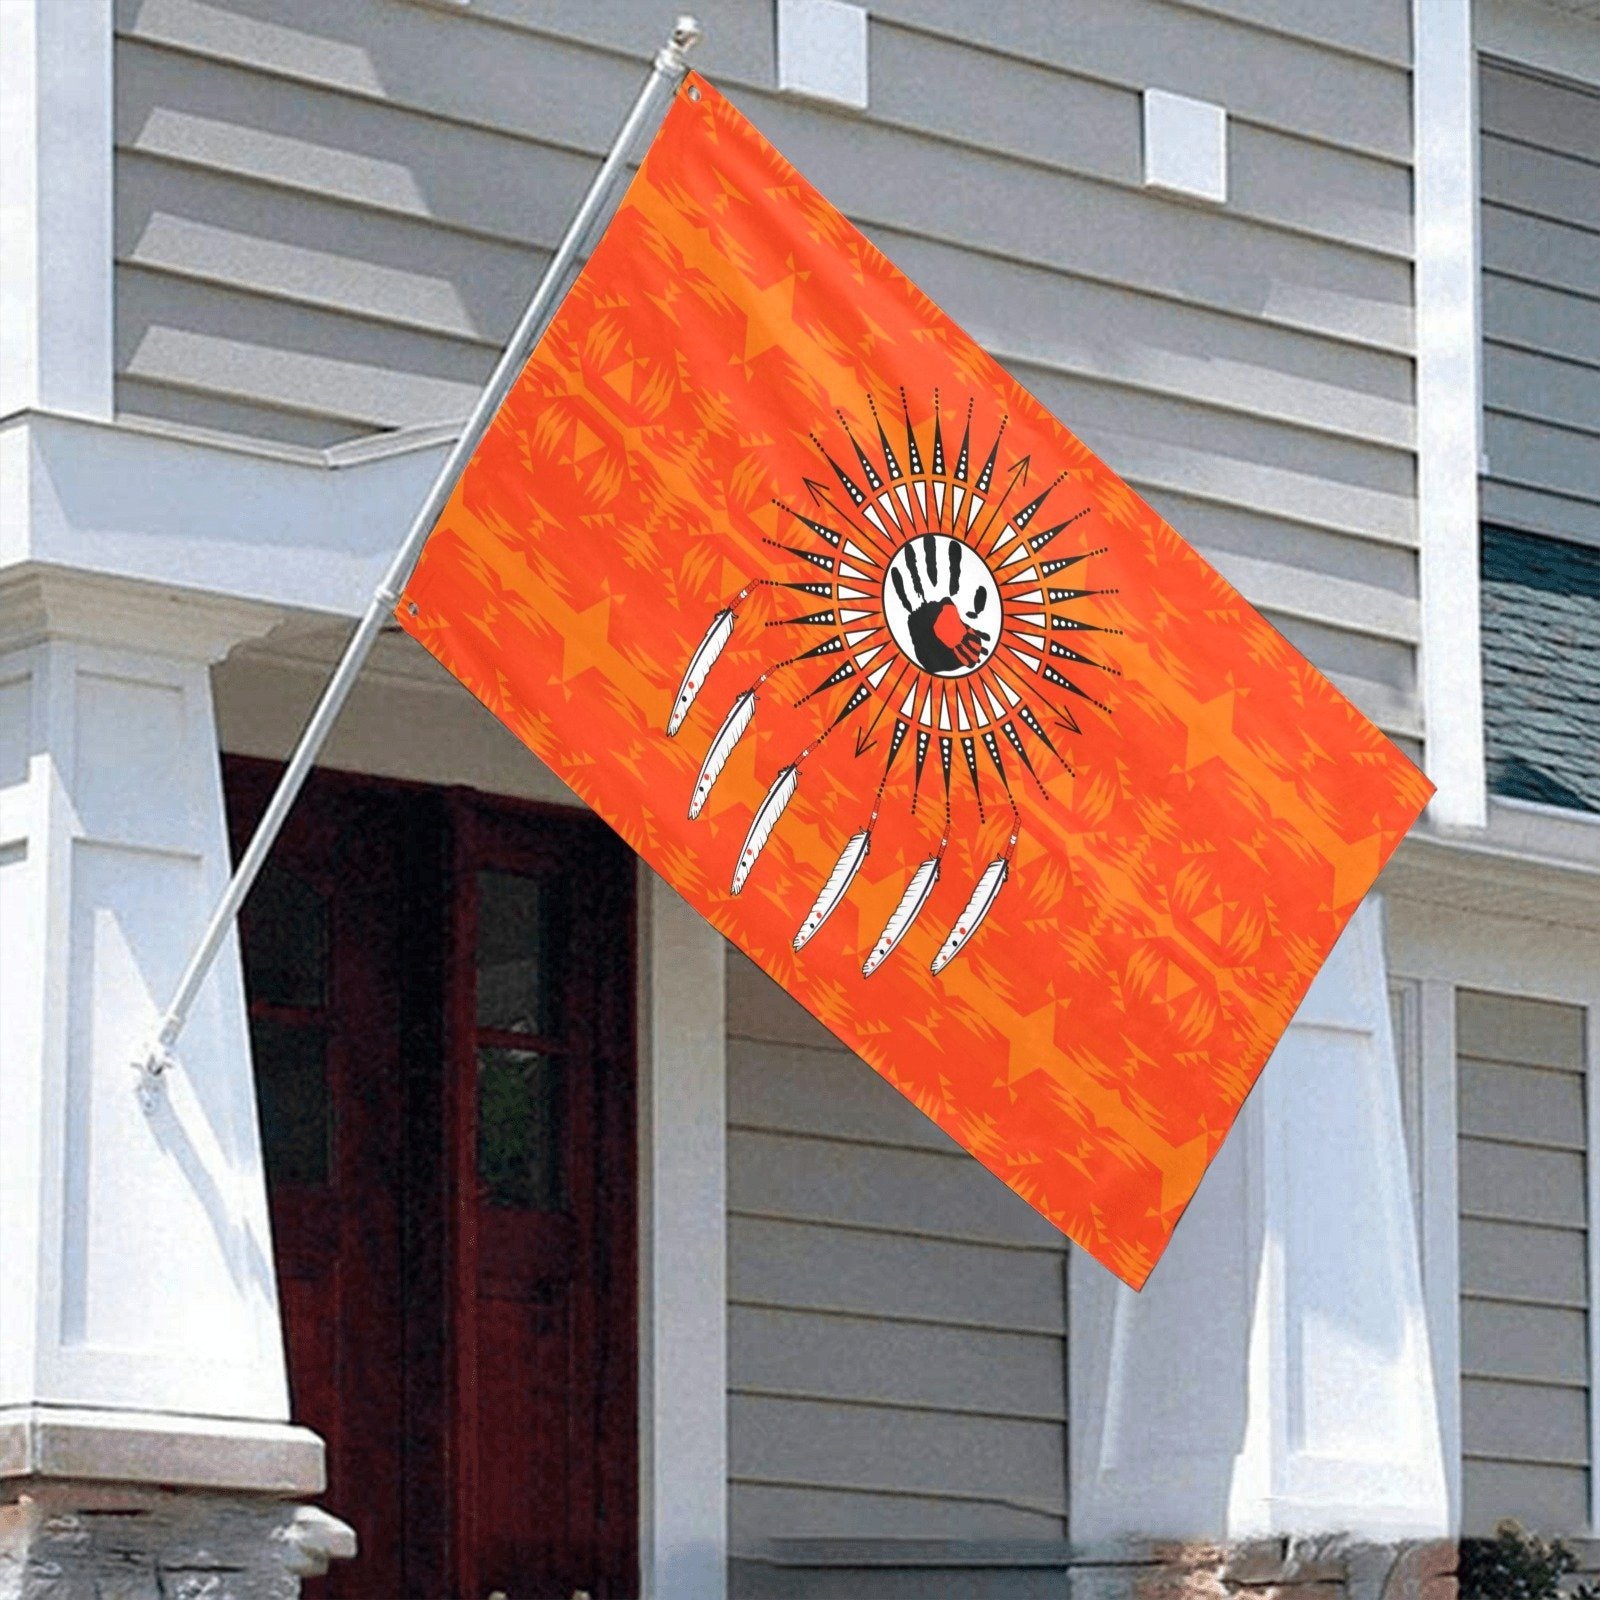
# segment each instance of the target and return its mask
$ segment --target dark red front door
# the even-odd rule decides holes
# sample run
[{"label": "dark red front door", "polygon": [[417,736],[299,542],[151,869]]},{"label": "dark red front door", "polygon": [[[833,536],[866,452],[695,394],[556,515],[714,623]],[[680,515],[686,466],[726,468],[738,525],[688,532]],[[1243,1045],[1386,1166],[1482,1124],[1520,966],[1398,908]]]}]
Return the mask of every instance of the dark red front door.
[{"label": "dark red front door", "polygon": [[[401,1596],[618,1597],[637,1593],[631,857],[602,826],[581,815],[321,774],[302,797],[241,920],[255,1062],[295,1416],[324,1435],[329,1451],[328,1507],[357,1528],[361,1554],[318,1585],[324,1594],[386,1600]],[[229,794],[238,843],[264,804],[276,769],[243,761],[229,763]]]}]

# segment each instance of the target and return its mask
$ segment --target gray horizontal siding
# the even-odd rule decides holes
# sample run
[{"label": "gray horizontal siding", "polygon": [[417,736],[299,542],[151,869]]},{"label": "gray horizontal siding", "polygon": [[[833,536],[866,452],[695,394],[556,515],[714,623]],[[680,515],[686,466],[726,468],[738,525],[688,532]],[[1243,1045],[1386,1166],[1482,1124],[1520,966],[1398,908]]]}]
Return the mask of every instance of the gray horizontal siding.
[{"label": "gray horizontal siding", "polygon": [[[805,1484],[734,1482],[729,1486],[734,1563],[758,1546],[816,1538],[881,1540],[886,1543],[925,1538],[976,1541],[1003,1538],[1031,1542],[1050,1537],[1060,1522],[998,1496],[979,1497],[957,1493],[926,1495],[885,1491],[859,1487],[841,1490]],[[972,1587],[960,1591],[963,1600],[974,1600],[985,1591]],[[873,1590],[854,1586],[848,1593],[866,1600]]]},{"label": "gray horizontal siding", "polygon": [[1600,544],[1600,475],[1594,466],[1600,446],[1600,93],[1487,61],[1480,80],[1486,477],[1483,486],[1483,512],[1487,522]]},{"label": "gray horizontal siding", "polygon": [[[871,111],[852,117],[776,94],[769,0],[709,4],[703,66],[878,244],[1208,553],[1261,609],[1391,733],[1419,739],[1411,340],[1409,89],[1403,0],[1363,0],[1332,15],[1309,3],[1083,0],[1066,31],[1042,8],[892,0],[871,7]],[[128,413],[312,444],[463,416],[632,95],[651,36],[634,8],[480,0],[461,12],[384,0],[119,0],[116,68],[118,404]],[[1139,91],[1152,83],[1219,100],[1230,109],[1230,205],[1213,212],[1141,190]]]},{"label": "gray horizontal siding", "polygon": [[1467,1532],[1488,1533],[1503,1516],[1554,1532],[1574,1533],[1588,1528],[1590,1384],[1585,1016],[1581,1007],[1464,991],[1457,1004],[1459,1128],[1463,1519]]},{"label": "gray horizontal siding", "polygon": [[[1076,0],[1069,28],[1050,7],[1015,5],[975,8],[960,0],[874,0],[872,12],[1015,58],[1136,90],[1152,82],[1221,103],[1245,123],[1272,128],[1310,140],[1403,163],[1410,160],[1410,113],[1406,11],[1384,0],[1366,0],[1336,8],[1302,4],[1300,20],[1269,0],[1230,0],[1215,5],[1167,4],[1157,0]],[[1329,51],[1321,30],[1340,11],[1352,38],[1368,42],[1355,52]],[[1383,37],[1397,45],[1384,59],[1368,52]],[[1309,27],[1303,17],[1314,10],[1329,13]]]},{"label": "gray horizontal siding", "polygon": [[1006,1250],[918,1233],[898,1235],[879,1228],[842,1228],[764,1213],[730,1221],[730,1292],[736,1302],[753,1306],[810,1310],[816,1314],[876,1318],[893,1323],[1032,1334],[1055,1340],[1061,1336],[1061,1266],[1054,1252]]},{"label": "gray horizontal siding", "polygon": [[[1557,1529],[1584,1528],[1587,1523],[1587,1502],[1584,1475],[1571,1469],[1516,1462],[1484,1462],[1467,1459],[1462,1464],[1462,1491],[1464,1505],[1491,1504],[1504,1508],[1502,1515],[1514,1518],[1524,1526]],[[1480,1521],[1472,1530],[1485,1536],[1493,1533],[1493,1527]]]},{"label": "gray horizontal siding", "polygon": [[180,282],[168,274],[124,266],[118,276],[118,356],[122,372],[144,382],[194,390],[214,390],[249,403],[318,416],[359,419],[363,432],[467,414],[482,385],[482,353],[440,336],[393,326],[369,328],[358,343],[344,337],[343,319],[321,310],[254,295],[214,283]]},{"label": "gray horizontal siding", "polygon": [[730,1466],[734,1549],[751,1552],[772,1539],[819,1537],[1061,1538],[1066,1520],[1065,1241],[742,957],[730,952],[728,1013]]}]

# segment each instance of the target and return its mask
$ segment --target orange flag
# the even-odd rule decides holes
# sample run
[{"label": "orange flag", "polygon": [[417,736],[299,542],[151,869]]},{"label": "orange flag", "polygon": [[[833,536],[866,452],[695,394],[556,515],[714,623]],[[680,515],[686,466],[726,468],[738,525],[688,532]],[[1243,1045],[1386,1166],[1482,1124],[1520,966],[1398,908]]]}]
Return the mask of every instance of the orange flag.
[{"label": "orange flag", "polygon": [[400,621],[673,886],[852,1049],[1052,1222],[1136,1288],[1145,1281],[1261,1068],[1342,928],[1432,791],[1427,780],[1141,500],[850,225],[703,78],[689,76],[606,233],[467,467],[396,610]]}]

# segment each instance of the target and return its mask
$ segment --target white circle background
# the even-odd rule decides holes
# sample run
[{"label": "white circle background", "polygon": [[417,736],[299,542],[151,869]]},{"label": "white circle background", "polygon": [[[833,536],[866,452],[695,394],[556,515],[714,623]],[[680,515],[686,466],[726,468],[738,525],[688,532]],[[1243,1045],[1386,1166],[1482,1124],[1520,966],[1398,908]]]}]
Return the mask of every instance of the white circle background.
[{"label": "white circle background", "polygon": [[[937,677],[954,678],[967,676],[983,667],[995,650],[1001,630],[1002,612],[999,586],[987,564],[971,547],[946,534],[916,535],[897,550],[886,571],[883,588],[883,607],[894,643],[909,660],[925,672],[915,650],[909,627],[910,611],[902,602],[893,577],[897,572],[914,609],[925,599],[951,599],[958,606],[963,622],[986,636],[979,658],[973,665],[934,672]],[[960,550],[960,582],[954,593],[950,588],[953,548]],[[930,538],[934,543],[933,553],[937,582],[929,582],[925,545]],[[908,568],[914,560],[921,596]],[[984,591],[983,606],[978,606],[979,590]]]}]

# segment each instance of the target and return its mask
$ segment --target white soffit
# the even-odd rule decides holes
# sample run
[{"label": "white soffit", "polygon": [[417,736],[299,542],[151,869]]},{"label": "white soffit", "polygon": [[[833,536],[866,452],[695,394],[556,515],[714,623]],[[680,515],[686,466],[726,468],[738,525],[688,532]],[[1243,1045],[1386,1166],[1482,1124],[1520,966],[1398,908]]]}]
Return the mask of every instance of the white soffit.
[{"label": "white soffit", "polygon": [[864,109],[868,102],[868,36],[866,7],[841,0],[777,0],[777,49],[778,83],[782,90],[856,109]]},{"label": "white soffit", "polygon": [[1227,198],[1227,113],[1221,105],[1150,87],[1143,93],[1143,180],[1148,187],[1213,204],[1224,204]]}]

